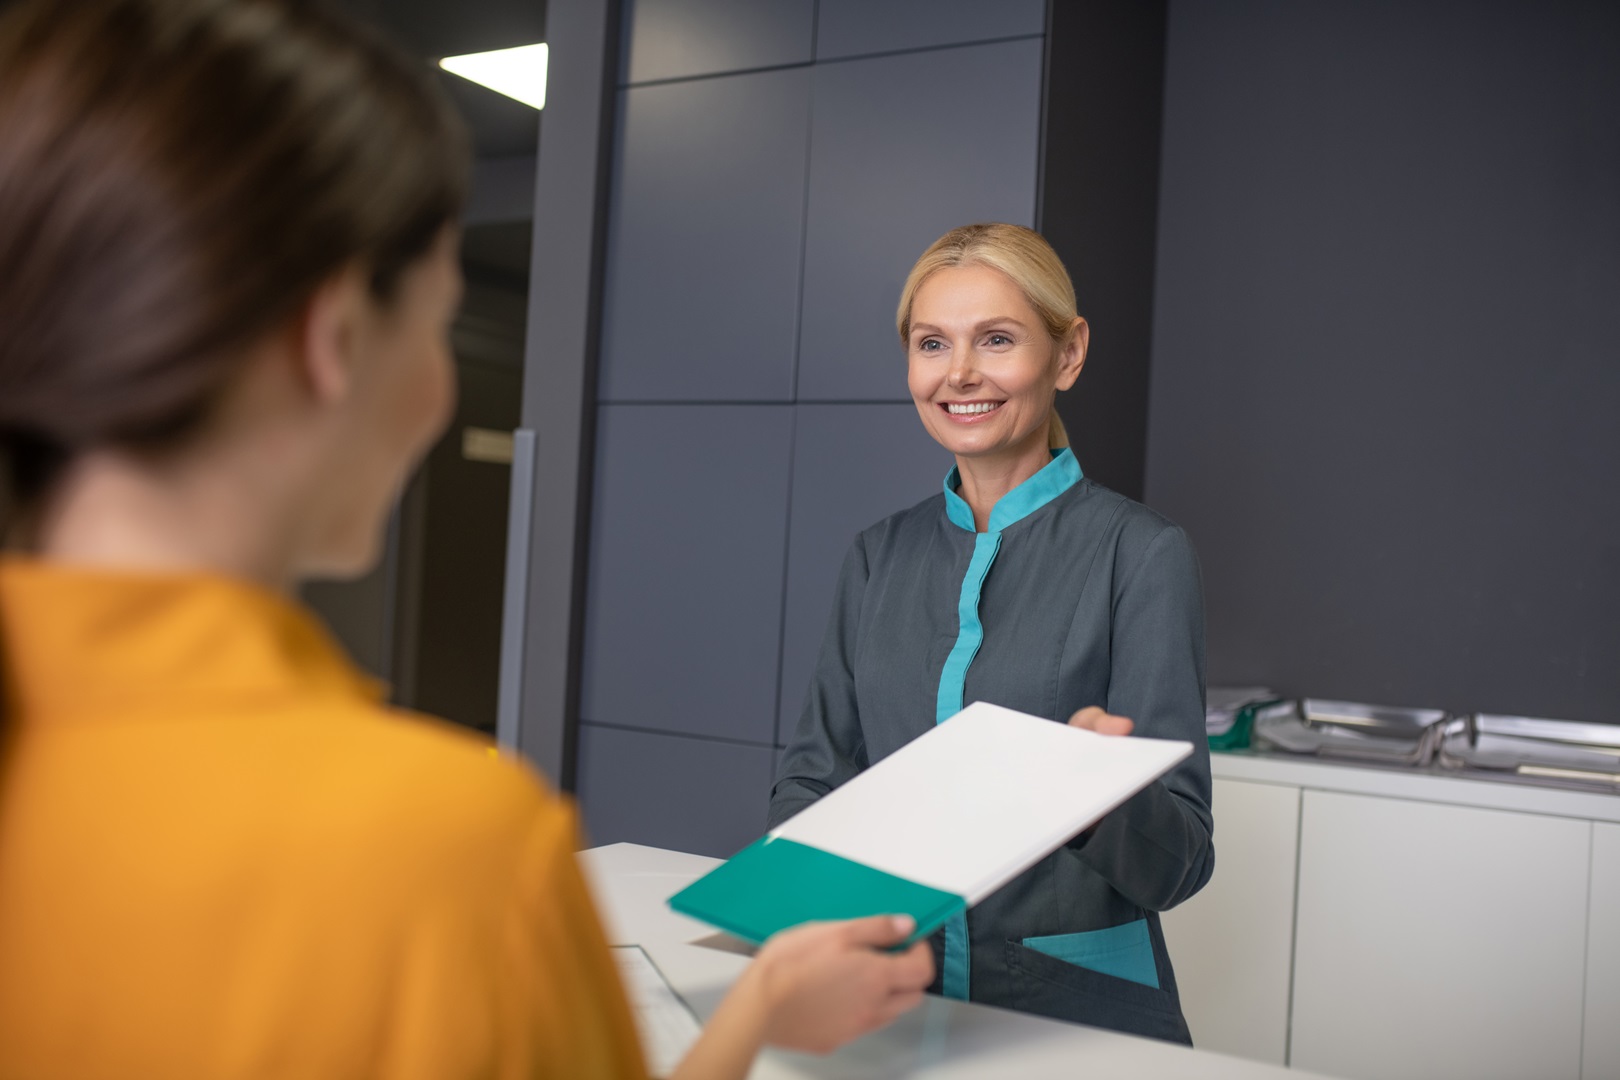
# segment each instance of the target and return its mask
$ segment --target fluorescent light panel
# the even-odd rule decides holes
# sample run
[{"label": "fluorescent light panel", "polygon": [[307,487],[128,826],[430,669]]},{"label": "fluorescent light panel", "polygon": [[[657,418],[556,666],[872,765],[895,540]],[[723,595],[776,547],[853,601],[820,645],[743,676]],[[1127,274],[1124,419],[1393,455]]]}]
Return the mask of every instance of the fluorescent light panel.
[{"label": "fluorescent light panel", "polygon": [[548,62],[548,45],[543,43],[443,58],[439,65],[446,70],[529,105],[538,110],[544,108]]}]

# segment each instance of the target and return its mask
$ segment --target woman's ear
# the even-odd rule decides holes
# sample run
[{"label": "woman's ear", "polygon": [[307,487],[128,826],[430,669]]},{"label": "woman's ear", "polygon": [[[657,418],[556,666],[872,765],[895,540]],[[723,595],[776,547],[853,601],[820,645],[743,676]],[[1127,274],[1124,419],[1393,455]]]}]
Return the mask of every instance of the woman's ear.
[{"label": "woman's ear", "polygon": [[297,329],[297,341],[299,373],[317,404],[327,406],[339,404],[348,398],[353,382],[355,365],[371,301],[364,274],[352,269],[331,278],[316,290],[304,307]]},{"label": "woman's ear", "polygon": [[1056,390],[1068,390],[1076,381],[1083,367],[1089,343],[1089,326],[1083,318],[1076,316],[1067,336],[1059,348]]}]

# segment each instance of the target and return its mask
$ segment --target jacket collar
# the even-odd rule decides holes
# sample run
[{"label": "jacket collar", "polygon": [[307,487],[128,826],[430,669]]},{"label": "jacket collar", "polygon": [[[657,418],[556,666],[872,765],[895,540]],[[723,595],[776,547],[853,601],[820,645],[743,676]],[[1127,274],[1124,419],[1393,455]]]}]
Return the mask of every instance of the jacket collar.
[{"label": "jacket collar", "polygon": [[[1071,448],[1063,448],[1052,452],[1051,462],[1003,496],[992,508],[987,532],[997,533],[1041,508],[1071,488],[1083,475]],[[960,476],[958,468],[953,466],[945,478],[944,489],[947,515],[953,524],[971,533],[976,531],[976,525],[971,508],[959,494]]]}]

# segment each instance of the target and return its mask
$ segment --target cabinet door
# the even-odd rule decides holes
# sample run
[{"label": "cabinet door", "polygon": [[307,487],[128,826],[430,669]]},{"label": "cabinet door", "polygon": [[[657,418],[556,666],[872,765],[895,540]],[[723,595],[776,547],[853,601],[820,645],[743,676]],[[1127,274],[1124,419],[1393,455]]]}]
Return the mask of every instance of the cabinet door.
[{"label": "cabinet door", "polygon": [[1620,1080],[1620,824],[1598,823],[1593,828],[1592,859],[1585,1010],[1583,1080]]},{"label": "cabinet door", "polygon": [[1188,1023],[1197,1047],[1278,1064],[1286,1061],[1300,798],[1299,788],[1216,779],[1214,785],[1216,869],[1211,881],[1195,897],[1163,916],[1163,927]]},{"label": "cabinet door", "polygon": [[1353,1079],[1574,1080],[1579,1075],[1591,823],[1585,821],[1388,799],[1308,791],[1303,797],[1291,1065]]}]

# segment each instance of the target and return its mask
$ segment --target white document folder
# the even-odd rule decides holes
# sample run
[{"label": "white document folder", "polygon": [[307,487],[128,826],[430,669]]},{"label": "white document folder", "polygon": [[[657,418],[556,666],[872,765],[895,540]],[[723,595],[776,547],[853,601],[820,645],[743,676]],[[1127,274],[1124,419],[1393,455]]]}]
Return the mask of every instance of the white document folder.
[{"label": "white document folder", "polygon": [[1187,742],[1101,735],[986,703],[975,703],[831,792],[671,899],[671,907],[755,942],[805,921],[905,912],[916,917],[918,937],[927,935],[955,912],[974,905],[1088,827],[1193,752]]},{"label": "white document folder", "polygon": [[1193,752],[1186,742],[1102,735],[979,701],[806,808],[770,833],[964,898],[972,906],[1105,815]]}]

